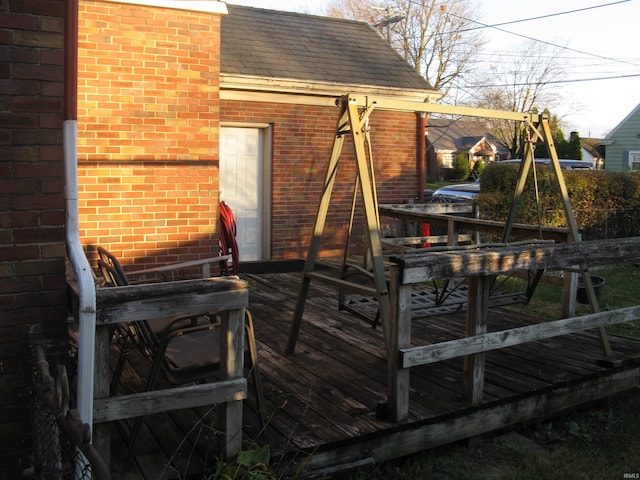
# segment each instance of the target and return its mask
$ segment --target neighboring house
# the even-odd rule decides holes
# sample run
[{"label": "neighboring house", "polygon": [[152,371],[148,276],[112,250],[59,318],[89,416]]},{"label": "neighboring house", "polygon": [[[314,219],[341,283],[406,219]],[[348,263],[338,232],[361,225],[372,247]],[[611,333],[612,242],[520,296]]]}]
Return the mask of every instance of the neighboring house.
[{"label": "neighboring house", "polygon": [[[591,163],[595,169],[599,170],[604,169],[605,161],[605,149],[601,142],[604,140],[597,138],[580,138],[581,149],[582,153],[582,160]],[[573,136],[574,133],[577,135],[577,132],[571,132]]]},{"label": "neighboring house", "polygon": [[[243,260],[303,258],[307,250],[335,135],[338,112],[335,102],[338,96],[349,93],[422,102],[436,100],[441,96],[397,54],[378,33],[365,23],[333,18],[228,5],[229,14],[222,19],[221,42],[221,100],[220,109],[221,135],[220,198],[233,208],[238,218],[238,239]],[[421,118],[415,114],[375,110],[370,119],[372,148],[380,203],[403,202],[418,197],[420,190],[418,168],[424,155],[417,148]],[[346,224],[353,187],[355,159],[350,145],[346,143],[334,192],[337,203],[332,204],[326,231],[333,232],[323,254],[335,256],[343,247],[346,230],[340,228]]]},{"label": "neighboring house", "polygon": [[605,137],[601,144],[605,146],[606,157],[605,170],[614,171],[640,171],[640,103]]},{"label": "neighboring house", "polygon": [[427,138],[427,165],[428,175],[433,178],[444,178],[453,169],[456,156],[461,153],[468,158],[471,169],[479,161],[487,163],[509,159],[509,149],[500,143],[493,135],[489,133],[481,122],[469,120],[430,119]]}]

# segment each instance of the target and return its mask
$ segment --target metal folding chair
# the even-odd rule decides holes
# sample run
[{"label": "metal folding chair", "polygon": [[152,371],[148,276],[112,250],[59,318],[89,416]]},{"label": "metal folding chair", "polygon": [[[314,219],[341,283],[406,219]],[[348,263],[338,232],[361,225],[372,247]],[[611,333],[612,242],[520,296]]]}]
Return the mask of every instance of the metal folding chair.
[{"label": "metal folding chair", "polygon": [[[215,376],[221,370],[220,348],[220,322],[213,312],[206,316],[190,316],[174,318],[119,323],[120,353],[114,372],[111,384],[111,395],[115,394],[130,350],[136,347],[151,363],[151,370],[146,380],[145,391],[154,390],[161,375],[172,385],[179,385],[195,382],[205,382]],[[252,316],[248,309],[245,309],[245,364],[249,367],[255,389],[256,405],[261,426],[265,426],[263,394],[259,370],[258,350]],[[129,281],[117,258],[104,249],[100,247],[98,264],[106,286],[113,287],[130,285]],[[124,436],[131,456],[143,420],[141,416],[128,421],[120,421],[119,425]]]}]

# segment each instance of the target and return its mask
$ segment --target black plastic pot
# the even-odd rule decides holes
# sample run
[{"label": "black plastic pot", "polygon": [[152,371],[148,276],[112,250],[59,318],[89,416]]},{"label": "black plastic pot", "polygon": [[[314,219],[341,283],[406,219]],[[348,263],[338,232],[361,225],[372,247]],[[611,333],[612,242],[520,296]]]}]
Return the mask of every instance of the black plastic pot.
[{"label": "black plastic pot", "polygon": [[[599,276],[591,275],[590,277],[593,285],[597,300],[600,300],[604,287],[605,283],[605,279]],[[582,279],[580,277],[579,281],[576,297],[577,302],[584,304],[589,304],[589,301],[586,289],[583,285]]]}]

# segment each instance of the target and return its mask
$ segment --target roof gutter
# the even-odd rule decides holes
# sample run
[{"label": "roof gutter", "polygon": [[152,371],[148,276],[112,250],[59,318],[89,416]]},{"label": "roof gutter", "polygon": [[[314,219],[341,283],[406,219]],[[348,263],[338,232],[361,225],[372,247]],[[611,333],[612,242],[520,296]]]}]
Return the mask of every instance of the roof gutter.
[{"label": "roof gutter", "polygon": [[67,252],[77,283],[77,291],[79,302],[79,330],[77,396],[77,409],[82,421],[92,427],[93,421],[94,374],[96,317],[96,291],[92,271],[80,242],[78,214],[77,147],[77,95],[78,33],[78,0],[65,0],[65,39],[64,46],[65,64],[63,148],[64,152],[66,224],[66,242]]},{"label": "roof gutter", "polygon": [[[300,79],[265,77],[237,74],[229,74],[222,72],[220,78],[220,95],[222,100],[244,100],[289,103],[314,104],[321,106],[330,105],[335,105],[335,99],[346,94],[354,94],[382,97],[391,100],[398,100],[413,101],[419,103],[436,102],[443,94],[435,90],[417,89],[413,90],[393,87],[327,82]],[[291,101],[286,101],[289,96]]]}]

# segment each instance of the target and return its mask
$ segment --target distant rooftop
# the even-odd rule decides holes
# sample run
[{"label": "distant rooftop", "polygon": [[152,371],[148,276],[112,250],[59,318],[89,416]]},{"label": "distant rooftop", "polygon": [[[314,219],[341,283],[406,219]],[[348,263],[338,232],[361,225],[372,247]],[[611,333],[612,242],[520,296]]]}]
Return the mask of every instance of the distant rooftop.
[{"label": "distant rooftop", "polygon": [[464,151],[471,148],[475,145],[483,138],[497,147],[500,152],[507,153],[508,149],[500,143],[497,138],[487,131],[486,127],[480,122],[472,120],[462,120],[436,119],[429,119],[428,134],[429,141],[439,150],[460,151]]}]

